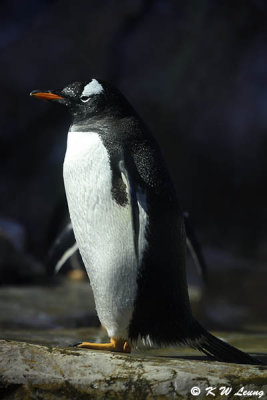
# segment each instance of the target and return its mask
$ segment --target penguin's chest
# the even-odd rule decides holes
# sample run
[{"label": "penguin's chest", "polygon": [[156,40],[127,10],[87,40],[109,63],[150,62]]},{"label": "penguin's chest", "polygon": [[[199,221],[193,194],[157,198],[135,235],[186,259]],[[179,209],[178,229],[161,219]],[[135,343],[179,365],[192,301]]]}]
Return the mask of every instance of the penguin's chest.
[{"label": "penguin's chest", "polygon": [[[112,196],[112,173],[108,153],[98,134],[94,132],[76,132],[69,131],[67,149],[64,164],[64,182],[71,219],[77,243],[88,273],[94,293],[98,314],[105,326],[117,324],[128,324],[131,316],[136,293],[137,262],[135,253],[132,220],[131,216],[130,201],[123,206],[116,203]],[[116,319],[109,324],[110,314]],[[123,322],[116,320],[122,318]]]}]

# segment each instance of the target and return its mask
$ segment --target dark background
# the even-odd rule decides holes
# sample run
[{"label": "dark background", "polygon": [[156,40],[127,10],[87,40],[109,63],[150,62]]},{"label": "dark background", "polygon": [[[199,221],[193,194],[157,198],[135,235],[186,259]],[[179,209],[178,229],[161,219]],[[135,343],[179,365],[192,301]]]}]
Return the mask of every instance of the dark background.
[{"label": "dark background", "polygon": [[211,274],[215,277],[211,290],[231,293],[229,277],[236,276],[235,285],[231,291],[253,306],[260,318],[266,314],[266,299],[264,295],[266,283],[267,163],[266,155],[267,143],[267,4],[264,0],[204,1],[150,0],[146,1],[108,0],[14,0],[0,2],[0,24],[1,70],[0,79],[1,101],[0,156],[0,228],[24,252],[42,263],[65,210],[62,171],[69,117],[63,108],[29,98],[31,90],[61,88],[73,81],[88,81],[93,77],[112,81],[126,96],[151,129],[161,146],[174,180],[183,209],[189,211],[202,245]]}]

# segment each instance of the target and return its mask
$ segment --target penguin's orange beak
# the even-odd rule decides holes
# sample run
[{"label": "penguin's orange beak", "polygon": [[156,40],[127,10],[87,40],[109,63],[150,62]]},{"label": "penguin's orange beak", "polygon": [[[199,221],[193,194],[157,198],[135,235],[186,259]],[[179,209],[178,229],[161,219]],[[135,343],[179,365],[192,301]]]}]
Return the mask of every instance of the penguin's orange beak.
[{"label": "penguin's orange beak", "polygon": [[40,99],[48,100],[52,100],[63,99],[63,97],[53,93],[49,92],[41,92],[36,90],[36,91],[31,92],[30,95],[36,97]]}]

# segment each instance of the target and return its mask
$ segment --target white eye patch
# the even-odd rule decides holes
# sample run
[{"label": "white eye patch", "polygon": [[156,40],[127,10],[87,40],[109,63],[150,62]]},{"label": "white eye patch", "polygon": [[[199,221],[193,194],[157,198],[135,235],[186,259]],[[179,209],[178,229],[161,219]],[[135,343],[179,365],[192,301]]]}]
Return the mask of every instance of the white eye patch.
[{"label": "white eye patch", "polygon": [[[96,79],[92,79],[90,83],[85,86],[83,91],[81,95],[81,100],[83,97],[86,98],[92,96],[90,95],[98,94],[104,91],[103,87],[102,86]],[[88,101],[88,99],[85,99],[81,101]]]},{"label": "white eye patch", "polygon": [[81,96],[80,98],[83,103],[84,101],[84,103],[89,101],[90,97],[86,96]]}]

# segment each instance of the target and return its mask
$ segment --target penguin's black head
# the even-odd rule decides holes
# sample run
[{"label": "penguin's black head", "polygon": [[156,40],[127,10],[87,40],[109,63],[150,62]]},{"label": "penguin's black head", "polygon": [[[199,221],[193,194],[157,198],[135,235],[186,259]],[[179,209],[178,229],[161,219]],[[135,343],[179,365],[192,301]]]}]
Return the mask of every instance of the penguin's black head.
[{"label": "penguin's black head", "polygon": [[59,90],[35,90],[29,95],[42,99],[51,101],[65,105],[70,111],[75,121],[76,120],[84,120],[96,116],[110,113],[115,114],[120,114],[127,113],[130,107],[128,103],[118,90],[114,88],[108,83],[100,80],[93,79],[88,82],[75,82]]}]

